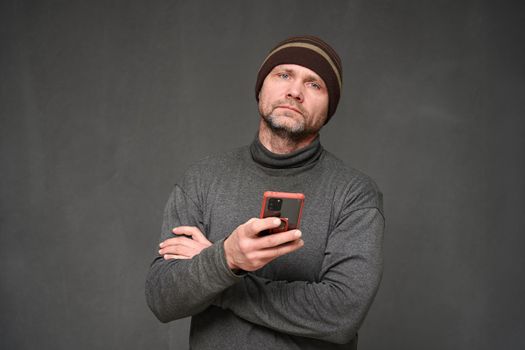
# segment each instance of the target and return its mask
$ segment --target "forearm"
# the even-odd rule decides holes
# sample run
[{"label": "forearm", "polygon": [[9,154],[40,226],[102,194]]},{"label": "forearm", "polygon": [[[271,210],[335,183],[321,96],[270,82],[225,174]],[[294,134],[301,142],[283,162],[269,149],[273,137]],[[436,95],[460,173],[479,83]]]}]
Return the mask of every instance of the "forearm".
[{"label": "forearm", "polygon": [[149,307],[160,321],[167,322],[196,314],[208,307],[217,295],[243,278],[235,275],[228,268],[224,257],[223,240],[221,240],[191,259],[185,260],[179,260],[175,259],[165,260],[161,257],[155,259],[150,268],[146,282],[146,297]]},{"label": "forearm", "polygon": [[328,282],[313,283],[296,281],[292,282],[282,281],[272,281],[249,274],[243,281],[224,292],[219,302],[220,306],[231,311],[239,317],[253,323],[285,333],[298,336],[313,338],[330,342],[343,344],[351,340],[355,336],[374,297],[379,281],[379,276],[374,286],[368,286],[364,288],[346,288],[340,285]]},{"label": "forearm", "polygon": [[334,249],[327,256],[325,263],[325,270],[319,282],[291,281],[273,281],[250,274],[240,283],[227,289],[216,302],[220,306],[231,311],[239,317],[247,321],[285,333],[298,336],[308,337],[335,343],[346,343],[354,337],[362,322],[376,294],[382,274],[382,238],[384,223],[381,213],[372,211],[364,215],[360,215],[360,225],[366,224],[367,230],[359,235],[355,235],[350,248],[337,250],[342,244],[332,241]]}]

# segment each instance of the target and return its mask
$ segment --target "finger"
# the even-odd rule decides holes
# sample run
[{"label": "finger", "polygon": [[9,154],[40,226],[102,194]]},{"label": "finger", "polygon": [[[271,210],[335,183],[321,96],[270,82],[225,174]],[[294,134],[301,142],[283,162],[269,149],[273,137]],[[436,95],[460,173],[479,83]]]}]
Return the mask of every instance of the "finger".
[{"label": "finger", "polygon": [[246,234],[251,237],[255,237],[262,231],[273,228],[279,227],[281,224],[281,219],[274,217],[270,217],[262,219],[256,219],[252,221],[248,221],[246,224]]},{"label": "finger", "polygon": [[179,255],[166,254],[162,257],[166,260],[175,259],[191,259],[191,257],[190,257]]},{"label": "finger", "polygon": [[160,251],[159,249],[159,254],[174,253],[179,254],[177,253],[182,253],[188,256],[187,252],[196,251],[194,252],[199,252],[206,247],[199,243],[187,238],[182,239],[181,237],[176,239],[170,240],[164,245],[162,245]]},{"label": "finger", "polygon": [[192,257],[200,252],[202,249],[198,247],[189,247],[182,245],[172,245],[163,248],[159,250],[159,254],[162,255],[169,254],[182,255]]},{"label": "finger", "polygon": [[180,226],[175,228],[171,231],[175,234],[180,235],[186,235],[190,236],[195,240],[199,241],[203,243],[211,243],[204,235],[200,230],[200,229],[194,226]]},{"label": "finger", "polygon": [[299,249],[304,246],[304,242],[301,238],[297,240],[274,247],[264,249],[259,251],[257,258],[262,259],[268,259],[270,261],[278,257],[283,255],[288,254]]},{"label": "finger", "polygon": [[172,231],[174,234],[183,235],[193,236],[196,232],[197,230],[200,234],[200,230],[197,228],[193,226],[180,226],[173,228]]},{"label": "finger", "polygon": [[201,244],[187,237],[173,237],[175,238],[171,238],[164,241],[159,244],[159,247],[162,248],[170,246],[178,246],[195,247]]},{"label": "finger", "polygon": [[301,232],[298,230],[292,230],[283,232],[272,234],[258,238],[254,243],[254,249],[262,249],[279,246],[280,245],[297,240],[301,237]]}]

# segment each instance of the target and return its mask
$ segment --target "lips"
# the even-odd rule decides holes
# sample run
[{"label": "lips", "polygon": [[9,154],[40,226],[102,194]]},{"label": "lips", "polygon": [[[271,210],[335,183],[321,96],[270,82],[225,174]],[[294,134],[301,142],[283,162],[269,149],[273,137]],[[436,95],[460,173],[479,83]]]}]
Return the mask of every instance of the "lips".
[{"label": "lips", "polygon": [[302,112],[298,109],[294,107],[286,105],[280,105],[275,108],[279,108],[288,109],[294,111],[300,114],[302,114]]}]

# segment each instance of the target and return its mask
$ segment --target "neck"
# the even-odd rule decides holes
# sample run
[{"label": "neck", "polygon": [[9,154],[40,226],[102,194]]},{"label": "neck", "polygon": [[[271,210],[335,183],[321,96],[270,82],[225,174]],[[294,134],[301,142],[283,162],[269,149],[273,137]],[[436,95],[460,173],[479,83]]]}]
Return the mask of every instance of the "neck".
[{"label": "neck", "polygon": [[299,140],[296,140],[278,135],[269,128],[262,118],[261,118],[259,126],[259,131],[258,136],[261,143],[264,147],[273,153],[278,154],[286,154],[291,153],[297,150],[305,147],[311,143],[318,135],[318,133],[313,134],[305,137]]}]

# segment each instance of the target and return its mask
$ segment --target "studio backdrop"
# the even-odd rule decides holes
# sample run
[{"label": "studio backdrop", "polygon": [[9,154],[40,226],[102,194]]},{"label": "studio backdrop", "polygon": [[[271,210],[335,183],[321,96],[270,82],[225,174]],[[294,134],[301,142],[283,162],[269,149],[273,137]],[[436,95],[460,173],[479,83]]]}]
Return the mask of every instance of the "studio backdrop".
[{"label": "studio backdrop", "polygon": [[0,349],[188,349],[189,318],[162,325],[147,308],[144,295],[144,278],[157,250],[163,207],[172,188],[189,165],[204,157],[252,142],[259,119],[254,93],[255,75],[266,53],[277,42],[291,35],[312,34],[324,38],[341,54],[345,81],[338,110],[321,134],[322,145],[350,166],[371,175],[383,192],[386,221],[384,275],[377,297],[360,331],[359,349],[525,349],[525,253],[525,201],[525,107],[524,7],[521,2],[467,1],[138,1],[1,1],[0,12]]}]

